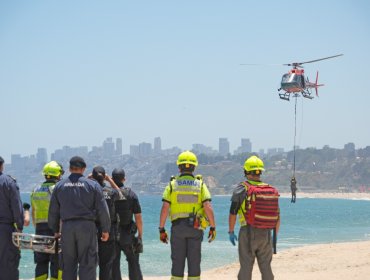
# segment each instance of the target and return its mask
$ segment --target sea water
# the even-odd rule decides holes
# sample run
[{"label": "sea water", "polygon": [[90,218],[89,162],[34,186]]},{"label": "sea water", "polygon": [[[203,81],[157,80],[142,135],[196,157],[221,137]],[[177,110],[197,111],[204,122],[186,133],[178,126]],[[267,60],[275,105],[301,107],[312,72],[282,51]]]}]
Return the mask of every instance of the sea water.
[{"label": "sea water", "polygon": [[[281,224],[277,246],[278,252],[285,249],[304,245],[324,243],[352,241],[370,240],[370,200],[321,199],[305,198],[300,199],[298,194],[297,202],[293,205],[288,198],[280,198]],[[161,243],[158,234],[159,215],[162,203],[159,195],[139,195],[143,215],[144,229],[143,241],[144,245],[144,252],[140,256],[140,263],[144,275],[170,275],[171,264],[170,253],[170,245]],[[228,220],[230,201],[230,196],[214,196],[212,200],[213,208],[215,213],[217,234],[216,240],[211,243],[207,242],[207,230],[202,245],[202,271],[238,261],[238,255],[237,246],[233,246],[228,240]],[[33,253],[29,250],[22,250],[22,256],[20,264],[20,278],[25,279],[32,279],[34,275]],[[123,254],[121,260],[121,270],[123,275],[127,277],[127,263]],[[29,194],[23,192],[21,200],[29,202]],[[32,234],[34,230],[31,225],[23,231]],[[170,224],[168,221],[166,225],[167,232],[170,232]],[[238,227],[234,230],[237,234]]]}]

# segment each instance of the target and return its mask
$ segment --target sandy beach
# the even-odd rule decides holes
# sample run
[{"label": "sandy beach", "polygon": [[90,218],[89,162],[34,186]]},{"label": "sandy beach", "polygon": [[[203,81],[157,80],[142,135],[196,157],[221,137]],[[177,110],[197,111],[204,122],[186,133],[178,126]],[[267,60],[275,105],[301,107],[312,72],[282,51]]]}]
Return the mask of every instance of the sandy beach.
[{"label": "sandy beach", "polygon": [[[273,257],[272,266],[276,280],[329,280],[333,279],[338,280],[370,280],[370,241],[361,241],[359,242],[336,243],[312,245],[294,248],[279,252]],[[239,267],[239,263],[235,263],[229,265],[202,272],[202,280],[220,280],[237,279]],[[350,199],[370,200],[370,193],[349,193],[327,192],[325,193],[297,193],[297,199],[302,198],[327,198]],[[256,262],[253,272],[253,279],[262,279]],[[169,275],[159,277],[144,277],[144,279],[153,280],[161,280],[170,279]],[[283,193],[281,197],[290,197],[290,193]]]},{"label": "sandy beach", "polygon": [[[339,280],[366,280],[370,279],[370,241],[364,241],[362,242],[357,242],[330,244],[313,245],[295,248],[279,252],[273,257],[272,266],[276,280],[328,280],[332,279]],[[239,264],[237,263],[203,272],[202,279],[207,280],[220,280],[237,279]],[[253,279],[261,279],[257,264],[255,264],[253,275]],[[169,275],[159,277],[144,277],[144,279],[153,280],[161,280],[170,279]]]}]

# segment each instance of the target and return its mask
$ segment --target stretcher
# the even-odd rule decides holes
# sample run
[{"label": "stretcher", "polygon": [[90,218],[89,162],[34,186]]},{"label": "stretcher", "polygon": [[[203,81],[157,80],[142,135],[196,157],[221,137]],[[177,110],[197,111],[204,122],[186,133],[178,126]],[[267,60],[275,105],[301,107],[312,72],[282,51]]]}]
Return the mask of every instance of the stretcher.
[{"label": "stretcher", "polygon": [[12,235],[12,241],[14,245],[20,249],[28,249],[32,250],[36,252],[52,254],[59,253],[61,252],[60,240],[57,241],[55,237],[51,236],[37,235],[33,234],[23,233],[14,232]]}]

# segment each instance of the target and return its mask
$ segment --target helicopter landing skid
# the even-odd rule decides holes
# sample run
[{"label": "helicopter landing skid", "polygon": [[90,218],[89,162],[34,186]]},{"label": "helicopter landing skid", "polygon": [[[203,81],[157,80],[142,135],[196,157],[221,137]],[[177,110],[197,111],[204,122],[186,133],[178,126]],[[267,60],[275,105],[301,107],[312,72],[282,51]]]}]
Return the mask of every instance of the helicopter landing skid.
[{"label": "helicopter landing skid", "polygon": [[313,95],[312,97],[310,92],[303,91],[301,92],[303,97],[310,99],[313,99]]},{"label": "helicopter landing skid", "polygon": [[285,101],[290,101],[290,94],[286,92],[282,93],[279,93],[279,94],[280,99],[287,100]]}]

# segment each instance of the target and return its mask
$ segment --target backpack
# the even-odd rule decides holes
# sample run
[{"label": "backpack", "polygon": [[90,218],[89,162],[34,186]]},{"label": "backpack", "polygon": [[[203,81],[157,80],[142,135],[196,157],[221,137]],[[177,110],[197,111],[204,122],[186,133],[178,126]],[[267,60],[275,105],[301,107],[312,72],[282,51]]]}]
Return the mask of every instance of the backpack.
[{"label": "backpack", "polygon": [[250,225],[256,228],[269,229],[274,229],[276,226],[279,219],[279,205],[278,201],[280,195],[276,188],[267,184],[265,185],[253,185],[246,181],[242,183],[246,189],[247,193],[246,204],[246,213],[244,213],[245,219],[248,225]]}]

